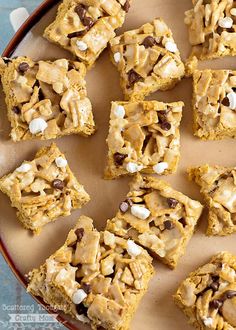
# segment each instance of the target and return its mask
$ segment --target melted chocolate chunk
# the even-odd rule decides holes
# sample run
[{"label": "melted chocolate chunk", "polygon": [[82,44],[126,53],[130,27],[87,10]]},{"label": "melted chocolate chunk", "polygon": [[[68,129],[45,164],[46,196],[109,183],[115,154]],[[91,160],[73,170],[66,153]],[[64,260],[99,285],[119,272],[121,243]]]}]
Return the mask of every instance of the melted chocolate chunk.
[{"label": "melted chocolate chunk", "polygon": [[183,226],[184,228],[187,224],[186,219],[183,217],[182,218],[178,220]]},{"label": "melted chocolate chunk", "polygon": [[228,97],[225,97],[222,101],[221,103],[225,106],[228,107],[230,104]]},{"label": "melted chocolate chunk", "polygon": [[118,166],[119,166],[123,165],[124,159],[128,156],[125,154],[121,154],[117,152],[113,155],[113,156],[115,164]]},{"label": "melted chocolate chunk", "polygon": [[86,10],[85,5],[84,7],[81,3],[79,6],[78,4],[75,8],[75,11],[78,15],[81,21],[85,18],[87,10],[86,12]]},{"label": "melted chocolate chunk", "polygon": [[167,203],[169,207],[174,209],[177,205],[178,203],[178,201],[176,199],[172,198],[167,198]]},{"label": "melted chocolate chunk", "polygon": [[128,12],[130,8],[130,4],[129,0],[127,0],[123,6],[123,8],[122,6],[123,10],[127,13]]},{"label": "melted chocolate chunk", "polygon": [[18,67],[18,71],[21,73],[24,73],[29,70],[30,67],[28,63],[24,62],[20,63]]},{"label": "melted chocolate chunk", "polygon": [[84,228],[79,228],[75,230],[75,233],[77,237],[77,240],[79,243],[82,239],[84,235]]},{"label": "melted chocolate chunk", "polygon": [[59,179],[55,179],[52,183],[53,188],[61,190],[64,190],[62,189],[66,186],[65,185],[63,181]]},{"label": "melted chocolate chunk", "polygon": [[19,113],[20,115],[21,111],[19,108],[20,107],[14,106],[12,109],[13,112],[18,115]]},{"label": "melted chocolate chunk", "polygon": [[142,78],[135,70],[131,69],[128,73],[128,78],[130,86],[134,85],[137,82],[141,80],[142,80]]},{"label": "melted chocolate chunk", "polygon": [[166,220],[164,223],[164,225],[165,229],[170,230],[172,230],[175,226],[173,222],[169,220]]},{"label": "melted chocolate chunk", "polygon": [[142,45],[146,48],[148,48],[152,47],[156,44],[156,40],[151,36],[147,36],[143,41]]}]

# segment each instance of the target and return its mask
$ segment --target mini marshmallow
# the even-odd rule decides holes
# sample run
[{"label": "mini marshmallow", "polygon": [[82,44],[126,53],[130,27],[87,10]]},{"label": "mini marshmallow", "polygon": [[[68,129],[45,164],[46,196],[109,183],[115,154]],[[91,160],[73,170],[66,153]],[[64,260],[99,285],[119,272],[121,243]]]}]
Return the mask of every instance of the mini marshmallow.
[{"label": "mini marshmallow", "polygon": [[121,54],[118,52],[117,51],[114,55],[114,61],[117,63],[119,63],[121,59]]},{"label": "mini marshmallow", "polygon": [[207,317],[203,319],[203,323],[208,327],[213,325],[213,319],[209,317]]},{"label": "mini marshmallow", "polygon": [[125,110],[123,106],[119,105],[117,105],[114,109],[114,115],[119,118],[124,118],[125,114]]},{"label": "mini marshmallow", "polygon": [[164,162],[161,162],[153,166],[153,170],[156,172],[154,173],[161,174],[167,169],[168,169],[169,165],[168,167],[168,163]]},{"label": "mini marshmallow", "polygon": [[143,220],[147,219],[150,215],[151,213],[148,209],[143,206],[139,205],[132,205],[131,207],[131,211],[132,215],[133,215],[138,218],[142,220]]},{"label": "mini marshmallow", "polygon": [[132,257],[136,257],[141,254],[141,249],[134,241],[130,240],[128,240],[127,243],[127,250],[128,254]]},{"label": "mini marshmallow", "polygon": [[78,48],[80,51],[84,51],[88,49],[88,47],[86,43],[82,41],[78,40],[77,42],[76,40],[76,44]]},{"label": "mini marshmallow", "polygon": [[87,296],[87,295],[83,289],[79,289],[73,294],[72,299],[73,303],[77,305],[83,302],[83,301]]},{"label": "mini marshmallow", "polygon": [[29,172],[28,171],[32,168],[31,164],[26,163],[24,164],[23,164],[15,170],[18,172],[23,173]]},{"label": "mini marshmallow", "polygon": [[130,162],[128,164],[127,162],[126,169],[129,173],[135,173],[141,170],[142,170],[143,166],[141,165],[135,164],[137,163]]},{"label": "mini marshmallow", "polygon": [[174,42],[170,41],[167,41],[165,45],[165,48],[169,51],[173,53],[176,53],[178,49],[177,50],[177,46]]},{"label": "mini marshmallow", "polygon": [[233,21],[231,17],[223,17],[225,18],[220,18],[218,22],[218,25],[223,28],[231,28],[233,24]]},{"label": "mini marshmallow", "polygon": [[31,121],[29,125],[29,129],[31,134],[35,134],[43,132],[47,127],[48,125],[46,121],[42,118],[36,118]]},{"label": "mini marshmallow", "polygon": [[231,92],[227,94],[227,98],[229,99],[229,103],[231,103],[229,105],[230,109],[235,110],[236,108],[236,94],[235,92]]},{"label": "mini marshmallow", "polygon": [[61,168],[66,167],[68,163],[67,164],[67,160],[62,157],[57,157],[55,160],[57,167]]},{"label": "mini marshmallow", "polygon": [[236,8],[232,8],[230,11],[230,13],[232,16],[236,16]]}]

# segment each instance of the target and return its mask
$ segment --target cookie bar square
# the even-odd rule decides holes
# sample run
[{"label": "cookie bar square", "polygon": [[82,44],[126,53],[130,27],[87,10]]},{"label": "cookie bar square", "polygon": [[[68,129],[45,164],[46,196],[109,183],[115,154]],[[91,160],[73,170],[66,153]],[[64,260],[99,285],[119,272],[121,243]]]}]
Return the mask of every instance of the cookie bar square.
[{"label": "cookie bar square", "polygon": [[127,199],[120,204],[119,210],[115,217],[107,222],[106,229],[117,235],[127,239],[131,239],[149,250],[151,254],[160,259],[172,269],[176,267],[181,256],[185,253],[186,247],[194,232],[195,227],[203,209],[202,205],[197,201],[193,200],[181,193],[175,190],[166,182],[154,177],[142,177],[139,173],[130,185],[130,191],[127,196]]},{"label": "cookie bar square", "polygon": [[90,200],[89,196],[84,189],[84,188],[77,180],[68,166],[66,158],[60,151],[54,143],[50,146],[41,148],[37,153],[33,161],[26,161],[13,172],[0,179],[0,190],[7,195],[10,199],[13,207],[17,208],[17,216],[25,228],[29,229],[38,234],[44,225],[55,220],[61,216],[66,216],[70,215],[72,210],[80,208]]},{"label": "cookie bar square", "polygon": [[209,263],[201,267],[189,275],[187,279],[183,281],[174,297],[175,302],[186,315],[192,325],[201,330],[213,329],[236,329],[236,256],[228,252],[221,252],[212,258]]},{"label": "cookie bar square", "polygon": [[226,70],[204,70],[202,71],[196,70],[193,75],[193,102],[194,124],[194,134],[204,140],[213,140],[222,139],[226,137],[236,137],[236,71]]},{"label": "cookie bar square", "polygon": [[130,7],[130,0],[105,0],[101,1],[81,0],[64,0],[62,4],[59,7],[55,21],[45,30],[44,35],[48,40],[59,45],[68,50],[89,67],[91,67],[99,56],[102,51],[106,48],[109,41],[116,35],[115,30],[123,25],[126,14]]},{"label": "cookie bar square", "polygon": [[179,128],[182,115],[183,102],[166,103],[154,101],[137,101],[135,102],[112,102],[109,133],[107,140],[108,148],[108,157],[107,166],[105,172],[105,178],[109,179],[113,179],[122,175],[131,174],[140,171],[146,173],[169,174],[175,172],[177,168],[180,156],[180,137]]},{"label": "cookie bar square", "polygon": [[91,102],[87,97],[86,84],[84,79],[86,72],[85,66],[81,63],[63,59],[52,61],[42,61],[36,62],[27,57],[19,57],[15,59],[0,59],[0,73],[5,94],[9,120],[12,128],[11,137],[14,141],[27,140],[35,138],[43,140],[56,138],[62,136],[76,133],[86,136],[92,135],[95,131]]},{"label": "cookie bar square", "polygon": [[188,27],[189,31],[189,40],[192,47],[192,55],[202,60],[207,59],[211,59],[228,55],[232,56],[236,56],[236,8],[235,1],[231,0],[192,0],[193,8],[185,13],[185,23]]},{"label": "cookie bar square", "polygon": [[138,29],[125,32],[124,34],[116,37],[110,41],[111,51],[111,59],[113,63],[117,68],[120,74],[121,86],[126,100],[143,100],[148,95],[158,90],[166,90],[172,88],[184,75],[185,68],[181,60],[180,54],[171,32],[169,28],[162,19],[158,18],[152,22],[145,24]]},{"label": "cookie bar square", "polygon": [[194,167],[189,169],[189,178],[197,183],[201,188],[201,193],[202,193],[209,210],[207,235],[220,235],[222,236],[236,232],[236,168],[228,168],[220,166],[214,166],[204,165],[199,167]]},{"label": "cookie bar square", "polygon": [[93,220],[82,215],[74,229],[70,231],[65,244],[50,257],[46,261],[39,269],[35,269],[29,274],[30,282],[28,286],[28,291],[34,295],[42,297],[45,302],[54,308],[58,309],[85,323],[89,323],[93,329],[99,329],[99,327],[110,330],[124,330],[129,329],[129,324],[134,314],[140,300],[146,291],[150,280],[153,274],[152,259],[146,251],[132,241],[118,237],[108,231],[98,232],[93,226]]}]

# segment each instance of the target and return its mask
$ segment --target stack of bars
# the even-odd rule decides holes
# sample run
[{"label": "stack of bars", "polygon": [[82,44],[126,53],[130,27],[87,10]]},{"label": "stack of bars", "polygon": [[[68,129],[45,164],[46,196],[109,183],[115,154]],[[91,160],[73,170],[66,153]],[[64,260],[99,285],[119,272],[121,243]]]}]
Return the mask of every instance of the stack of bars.
[{"label": "stack of bars", "polygon": [[[77,60],[34,61],[28,57],[0,58],[0,73],[6,98],[8,117],[11,124],[11,137],[14,142],[33,139],[46,140],[72,134],[78,134],[88,137],[96,132],[91,103],[87,95],[85,76],[106,47],[110,46],[111,60],[119,72],[121,86],[125,101],[112,101],[107,141],[108,151],[105,179],[115,179],[127,175],[133,175],[128,194],[121,203],[114,218],[107,220],[104,231],[98,232],[93,225],[93,220],[85,216],[80,217],[75,227],[69,233],[63,246],[54,253],[37,269],[33,269],[28,275],[28,292],[43,299],[45,303],[96,329],[119,330],[128,330],[135,311],[153,276],[152,256],[174,270],[185,252],[203,210],[203,205],[176,190],[168,183],[150,174],[167,175],[177,172],[180,155],[180,126],[184,104],[180,101],[167,103],[144,99],[152,93],[173,88],[185,75],[185,67],[170,29],[162,19],[158,18],[135,29],[116,36],[116,30],[122,26],[130,6],[130,0],[64,0],[59,7],[55,21],[45,30],[44,37],[71,52]],[[190,42],[194,48],[188,62],[188,73],[193,74],[193,97],[194,135],[205,140],[236,137],[236,70],[199,70],[195,68],[198,59],[208,59],[228,55],[236,55],[236,6],[232,0],[193,0],[194,8],[186,12],[185,22],[189,27]],[[90,197],[71,170],[64,155],[54,143],[40,149],[32,161],[25,161],[11,173],[0,179],[0,188],[10,199],[23,226],[38,235],[45,224],[67,215],[89,202]],[[221,252],[207,264],[191,274],[180,286],[174,297],[176,303],[198,329],[236,330],[236,257],[226,252]],[[225,235],[236,232],[236,168],[202,165],[188,169],[189,178],[199,184],[209,211],[208,235]]]}]

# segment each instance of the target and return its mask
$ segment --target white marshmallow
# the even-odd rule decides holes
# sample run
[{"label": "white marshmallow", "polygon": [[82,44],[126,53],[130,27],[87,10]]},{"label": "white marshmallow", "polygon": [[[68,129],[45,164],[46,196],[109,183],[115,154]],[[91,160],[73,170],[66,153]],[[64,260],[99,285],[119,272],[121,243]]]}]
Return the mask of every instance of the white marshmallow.
[{"label": "white marshmallow", "polygon": [[168,163],[164,162],[161,162],[153,166],[153,170],[156,172],[154,173],[161,174],[167,169],[168,169],[169,165],[168,167]]},{"label": "white marshmallow", "polygon": [[35,134],[43,132],[47,127],[48,125],[46,121],[42,118],[35,118],[37,119],[33,119],[30,123],[29,125],[29,129],[31,133],[31,134]]},{"label": "white marshmallow", "polygon": [[220,18],[218,22],[218,25],[223,28],[231,28],[233,24],[233,21],[231,17],[223,17],[225,18]]},{"label": "white marshmallow", "polygon": [[121,59],[121,54],[118,52],[117,51],[114,55],[114,59],[115,63],[119,63]]},{"label": "white marshmallow", "polygon": [[165,45],[165,48],[169,51],[173,53],[176,53],[178,49],[177,50],[177,46],[174,42],[170,41],[167,41]]},{"label": "white marshmallow", "polygon": [[127,250],[128,254],[132,257],[136,257],[141,254],[141,249],[134,241],[130,240],[128,240],[127,243]]},{"label": "white marshmallow", "polygon": [[78,48],[80,51],[84,51],[88,49],[88,47],[86,43],[82,41],[78,40],[77,42],[76,40],[76,44]]},{"label": "white marshmallow", "polygon": [[143,220],[147,219],[150,215],[151,213],[148,209],[143,206],[139,205],[132,205],[131,207],[131,211],[132,215],[133,215],[138,218],[142,220]]},{"label": "white marshmallow", "polygon": [[75,292],[72,297],[72,300],[74,304],[79,304],[83,302],[83,301],[87,296],[87,295],[83,289],[79,289],[76,291]]},{"label": "white marshmallow", "polygon": [[61,168],[66,167],[68,163],[67,164],[67,160],[62,157],[57,157],[55,160],[57,167]]},{"label": "white marshmallow", "polygon": [[235,110],[236,108],[236,94],[235,92],[231,92],[227,94],[227,98],[229,99],[229,103],[231,103],[229,105],[230,109]]},{"label": "white marshmallow", "polygon": [[24,164],[23,164],[15,170],[18,172],[23,173],[29,172],[28,171],[32,168],[31,164],[26,163]]},{"label": "white marshmallow", "polygon": [[230,11],[230,13],[232,16],[236,16],[236,8],[232,8]]},{"label": "white marshmallow", "polygon": [[143,166],[141,165],[135,164],[137,163],[129,162],[128,164],[127,162],[126,169],[129,173],[135,173],[143,169]]},{"label": "white marshmallow", "polygon": [[209,317],[207,317],[203,319],[203,323],[208,327],[213,325],[213,319]]},{"label": "white marshmallow", "polygon": [[117,105],[114,109],[114,115],[119,118],[124,118],[125,114],[125,110],[123,106],[119,105]]}]

